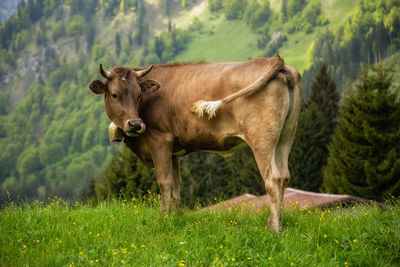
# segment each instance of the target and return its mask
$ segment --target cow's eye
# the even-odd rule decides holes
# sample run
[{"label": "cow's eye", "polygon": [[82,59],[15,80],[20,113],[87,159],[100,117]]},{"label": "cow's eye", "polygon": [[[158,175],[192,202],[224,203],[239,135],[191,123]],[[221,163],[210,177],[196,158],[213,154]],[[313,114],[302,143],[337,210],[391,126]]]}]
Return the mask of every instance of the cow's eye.
[{"label": "cow's eye", "polygon": [[117,94],[113,93],[111,94],[112,98],[117,99],[118,98]]}]

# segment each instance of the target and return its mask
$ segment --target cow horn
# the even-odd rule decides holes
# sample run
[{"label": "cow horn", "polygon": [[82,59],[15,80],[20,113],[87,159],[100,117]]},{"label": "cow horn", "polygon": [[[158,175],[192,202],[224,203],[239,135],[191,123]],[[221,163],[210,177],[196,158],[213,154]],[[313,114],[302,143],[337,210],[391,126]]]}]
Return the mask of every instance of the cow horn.
[{"label": "cow horn", "polygon": [[152,70],[153,66],[154,65],[150,65],[149,67],[145,69],[140,71],[136,71],[136,74],[138,78],[145,76],[147,74]]},{"label": "cow horn", "polygon": [[111,73],[107,71],[104,71],[103,66],[102,68],[102,64],[100,64],[100,74],[105,78],[109,80],[111,80]]}]

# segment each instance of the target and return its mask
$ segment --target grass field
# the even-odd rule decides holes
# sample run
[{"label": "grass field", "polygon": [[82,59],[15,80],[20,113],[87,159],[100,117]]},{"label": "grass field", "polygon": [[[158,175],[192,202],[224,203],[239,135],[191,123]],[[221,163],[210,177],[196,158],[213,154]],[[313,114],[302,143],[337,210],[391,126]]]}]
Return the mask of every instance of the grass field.
[{"label": "grass field", "polygon": [[206,61],[210,62],[227,61],[242,61],[258,57],[263,53],[256,46],[258,35],[252,32],[243,20],[225,21],[222,16],[211,20],[204,22],[203,26],[202,33],[194,33],[186,48],[175,59],[175,61]]},{"label": "grass field", "polygon": [[254,212],[237,208],[215,211],[186,210],[184,214],[159,215],[159,201],[157,197],[148,197],[143,201],[133,200],[111,200],[95,205],[65,202],[57,198],[50,199],[44,203],[37,202],[21,205],[10,204],[0,211],[0,266],[87,266],[91,265],[108,266],[300,266],[397,266],[400,261],[400,202],[396,200],[388,202],[383,208],[373,204],[346,208],[334,207],[327,209],[296,209],[283,212],[284,233],[280,236],[270,233],[265,227],[268,214],[267,210]]}]

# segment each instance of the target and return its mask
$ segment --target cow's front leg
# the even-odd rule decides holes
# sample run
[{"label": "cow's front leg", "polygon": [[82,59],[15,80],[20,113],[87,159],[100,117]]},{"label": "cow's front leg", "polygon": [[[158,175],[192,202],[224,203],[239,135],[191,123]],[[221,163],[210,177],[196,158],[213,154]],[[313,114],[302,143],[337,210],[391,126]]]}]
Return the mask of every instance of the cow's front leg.
[{"label": "cow's front leg", "polygon": [[155,142],[151,145],[153,161],[155,166],[156,172],[157,182],[160,190],[161,196],[161,213],[168,213],[170,209],[171,192],[173,187],[174,178],[173,174],[172,153],[172,146],[168,143],[159,143]]},{"label": "cow's front leg", "polygon": [[181,206],[180,187],[181,180],[180,171],[180,161],[179,157],[174,156],[172,160],[173,168],[173,178],[172,197],[174,207],[178,212],[181,210]]}]

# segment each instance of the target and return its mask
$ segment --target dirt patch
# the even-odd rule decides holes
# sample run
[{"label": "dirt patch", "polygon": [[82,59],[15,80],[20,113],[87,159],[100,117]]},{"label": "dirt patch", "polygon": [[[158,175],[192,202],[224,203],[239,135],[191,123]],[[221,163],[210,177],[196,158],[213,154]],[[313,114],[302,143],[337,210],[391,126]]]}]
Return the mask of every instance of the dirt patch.
[{"label": "dirt patch", "polygon": [[[344,195],[328,194],[311,192],[292,188],[287,188],[285,191],[283,201],[283,205],[285,209],[296,208],[302,209],[306,208],[315,207],[324,207],[339,204],[351,202],[356,202],[371,203],[371,201],[369,200],[354,196],[348,195]],[[262,209],[269,206],[269,199],[268,195],[257,196],[250,194],[245,194],[229,200],[207,207],[209,209],[214,209],[220,207],[230,207],[238,205],[242,207],[248,207],[258,209]]]}]

